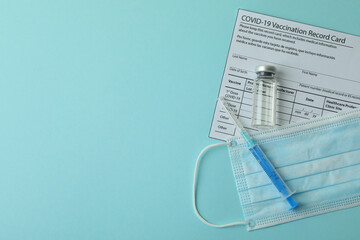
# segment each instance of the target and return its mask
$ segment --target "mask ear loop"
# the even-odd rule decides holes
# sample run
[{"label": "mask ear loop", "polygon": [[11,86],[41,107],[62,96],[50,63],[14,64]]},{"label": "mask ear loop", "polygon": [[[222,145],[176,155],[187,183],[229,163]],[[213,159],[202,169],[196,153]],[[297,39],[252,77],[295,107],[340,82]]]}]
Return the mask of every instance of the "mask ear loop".
[{"label": "mask ear loop", "polygon": [[194,173],[193,188],[193,206],[195,213],[200,220],[206,224],[210,226],[220,228],[233,226],[238,225],[247,225],[250,223],[248,222],[235,222],[227,224],[217,225],[219,224],[214,224],[209,222],[201,216],[197,208],[196,201],[196,188],[197,184],[198,166],[202,155],[210,149],[216,147],[226,145],[230,145],[234,144],[230,142],[225,142],[223,143],[218,143],[210,145],[209,145],[202,150],[199,155],[196,161]]}]

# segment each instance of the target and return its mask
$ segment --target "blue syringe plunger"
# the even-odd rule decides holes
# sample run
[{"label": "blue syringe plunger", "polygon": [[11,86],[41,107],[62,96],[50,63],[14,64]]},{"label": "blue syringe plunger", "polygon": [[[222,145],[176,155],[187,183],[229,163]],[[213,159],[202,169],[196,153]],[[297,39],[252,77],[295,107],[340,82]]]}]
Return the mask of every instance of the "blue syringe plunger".
[{"label": "blue syringe plunger", "polygon": [[300,204],[298,203],[296,203],[290,195],[286,200],[287,200],[290,205],[291,206],[289,210],[293,210],[295,208]]},{"label": "blue syringe plunger", "polygon": [[290,205],[290,209],[288,210],[292,210],[298,206],[299,204],[294,201],[291,195],[292,195],[291,191],[290,191],[285,182],[281,179],[280,175],[276,172],[275,168],[273,167],[268,159],[261,149],[257,144],[253,145],[249,149],[258,162],[265,172],[273,184],[275,186],[282,196]]}]

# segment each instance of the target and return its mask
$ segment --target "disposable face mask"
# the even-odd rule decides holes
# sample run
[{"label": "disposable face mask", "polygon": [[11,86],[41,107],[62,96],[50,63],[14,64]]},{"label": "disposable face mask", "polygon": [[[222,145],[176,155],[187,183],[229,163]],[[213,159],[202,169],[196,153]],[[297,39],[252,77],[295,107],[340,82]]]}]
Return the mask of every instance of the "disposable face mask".
[{"label": "disposable face mask", "polygon": [[[252,136],[261,147],[285,182],[295,192],[292,196],[299,205],[296,209],[289,211],[289,205],[281,196],[246,146],[242,138],[231,139],[227,142],[210,145],[201,152],[197,160],[195,168],[193,190],[193,203],[195,212],[202,221],[214,227],[226,227],[236,225],[246,225],[249,231],[292,221],[324,213],[360,205],[360,108],[350,112],[343,112],[335,115],[282,128],[263,132]],[[227,145],[229,152],[236,185],[244,215],[245,221],[221,225],[212,224],[205,220],[198,211],[196,205],[196,185],[198,164],[203,154],[211,148]]]}]

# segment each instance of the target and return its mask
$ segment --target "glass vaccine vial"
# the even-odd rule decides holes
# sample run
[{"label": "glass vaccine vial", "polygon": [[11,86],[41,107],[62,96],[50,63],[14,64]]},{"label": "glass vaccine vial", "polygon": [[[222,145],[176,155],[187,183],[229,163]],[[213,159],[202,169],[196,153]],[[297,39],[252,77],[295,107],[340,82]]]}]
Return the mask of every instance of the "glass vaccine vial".
[{"label": "glass vaccine vial", "polygon": [[255,71],[257,75],[257,77],[254,82],[253,89],[252,126],[259,129],[267,129],[275,127],[276,121],[275,115],[276,113],[276,100],[277,82],[275,77],[276,69],[274,66],[268,65],[262,65],[256,67]]}]

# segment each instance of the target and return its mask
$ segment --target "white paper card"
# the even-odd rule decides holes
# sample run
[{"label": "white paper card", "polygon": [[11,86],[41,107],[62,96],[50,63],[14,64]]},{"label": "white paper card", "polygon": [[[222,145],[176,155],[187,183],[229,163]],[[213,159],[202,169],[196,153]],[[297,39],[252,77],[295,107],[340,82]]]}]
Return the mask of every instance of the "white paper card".
[{"label": "white paper card", "polygon": [[[219,97],[223,96],[230,103],[237,116],[251,134],[258,130],[251,127],[252,107],[252,94],[253,80],[256,76],[254,70],[257,65],[274,65],[277,69],[276,76],[278,80],[277,99],[277,126],[285,125],[319,117],[345,110],[360,107],[360,80],[359,76],[360,52],[360,37],[353,35],[305,24],[256,13],[239,9],[237,18],[219,93]],[[221,140],[225,140],[239,134],[219,103],[217,103],[214,114],[209,137]]]}]

